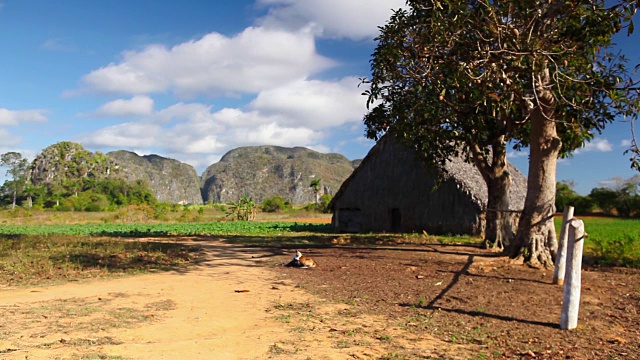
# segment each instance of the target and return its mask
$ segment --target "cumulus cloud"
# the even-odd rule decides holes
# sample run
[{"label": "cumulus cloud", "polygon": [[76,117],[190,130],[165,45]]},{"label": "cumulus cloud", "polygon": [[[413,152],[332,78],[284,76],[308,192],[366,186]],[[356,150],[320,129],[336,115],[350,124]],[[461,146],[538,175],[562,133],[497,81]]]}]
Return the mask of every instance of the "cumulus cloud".
[{"label": "cumulus cloud", "polygon": [[144,115],[151,114],[153,111],[153,106],[154,102],[153,99],[147,96],[135,96],[128,100],[124,99],[120,99],[104,104],[96,111],[96,115],[101,116],[112,116],[114,117]]},{"label": "cumulus cloud", "polygon": [[163,133],[161,126],[152,123],[144,122],[128,122],[100,129],[92,133],[81,135],[78,141],[85,146],[94,147],[106,147],[118,149],[132,149],[150,147],[154,147]]},{"label": "cumulus cloud", "polygon": [[270,123],[254,128],[244,128],[234,129],[232,133],[234,141],[240,144],[253,145],[262,145],[267,144],[272,145],[287,146],[287,147],[313,144],[314,141],[319,140],[323,135],[310,129],[302,127],[284,127],[274,123]]},{"label": "cumulus cloud", "polygon": [[405,0],[351,0],[347,1],[341,0],[258,0],[258,4],[268,8],[268,14],[260,20],[263,25],[269,27],[295,29],[312,24],[318,35],[331,38],[346,38],[356,40],[371,40],[379,33],[378,26],[383,26],[392,14],[392,10],[406,7]]},{"label": "cumulus cloud", "polygon": [[227,151],[240,146],[255,145],[304,146],[322,148],[321,142],[323,133],[302,125],[287,125],[280,122],[281,117],[264,114],[254,110],[246,111],[229,107],[213,112],[211,106],[198,103],[179,103],[144,117],[138,121],[125,123],[103,128],[80,136],[77,140],[85,146],[93,148],[125,149],[143,153],[158,152],[162,154],[172,154],[175,158],[197,167],[211,165],[211,159],[218,159]]},{"label": "cumulus cloud", "polygon": [[40,109],[34,110],[25,110],[21,111],[9,110],[5,108],[0,108],[0,126],[12,125],[16,125],[25,122],[47,122],[47,117],[46,115],[48,111]]},{"label": "cumulus cloud", "polygon": [[257,27],[249,27],[237,35],[230,37],[217,33],[210,33],[199,39],[190,41],[168,48],[163,45],[151,45],[140,51],[124,51],[122,62],[113,63],[85,75],[81,81],[83,90],[105,93],[132,94],[146,94],[169,91],[186,98],[201,95],[214,96],[238,93],[254,93],[306,77],[334,65],[333,61],[318,54],[315,47],[315,39],[309,29],[302,29],[295,32]]},{"label": "cumulus cloud", "polygon": [[623,147],[627,147],[631,146],[632,142],[632,141],[628,139],[625,139],[621,141],[620,144]]},{"label": "cumulus cloud", "polygon": [[290,83],[284,86],[264,91],[259,94],[249,107],[262,113],[275,116],[282,116],[282,124],[303,126],[313,129],[322,129],[339,125],[348,122],[361,122],[366,110],[366,100],[361,94],[363,89],[358,89],[359,80],[354,77],[348,77],[334,82],[315,80],[303,80]]},{"label": "cumulus cloud", "polygon": [[613,150],[612,144],[606,139],[595,139],[591,141],[584,144],[584,147],[574,152],[578,154],[582,152],[588,152],[592,151],[597,152],[608,152]]}]

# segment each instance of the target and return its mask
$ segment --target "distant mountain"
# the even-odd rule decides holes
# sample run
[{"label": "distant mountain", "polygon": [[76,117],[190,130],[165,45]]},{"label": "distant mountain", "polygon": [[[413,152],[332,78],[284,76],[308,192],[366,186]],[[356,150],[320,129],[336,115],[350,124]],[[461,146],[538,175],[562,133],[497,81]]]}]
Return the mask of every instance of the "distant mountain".
[{"label": "distant mountain", "polygon": [[298,205],[315,201],[315,195],[310,186],[311,180],[320,179],[320,194],[334,194],[362,160],[352,161],[337,153],[324,154],[302,147],[289,148],[274,146],[241,147],[230,151],[217,163],[210,165],[200,178],[193,166],[175,160],[156,155],[140,156],[132,152],[121,150],[104,154],[100,152],[93,153],[85,149],[79,144],[71,142],[61,142],[50,146],[37,155],[30,167],[30,179],[34,185],[46,184],[51,187],[67,184],[75,179],[120,178],[132,183],[138,180],[144,180],[160,202],[200,204],[204,202],[221,202],[236,201],[243,196],[248,196],[258,203],[272,196],[281,196]]},{"label": "distant mountain", "polygon": [[194,167],[176,160],[163,157],[156,155],[149,155],[141,156],[129,151],[120,150],[107,153],[106,156],[114,160],[118,165],[120,173],[129,181],[143,180],[148,183],[150,188],[155,194],[158,201],[169,203],[184,203],[201,204],[203,203],[200,191],[200,180]]},{"label": "distant mountain", "polygon": [[205,202],[221,202],[236,201],[243,196],[248,196],[258,203],[267,198],[278,195],[283,197],[295,204],[312,203],[315,199],[314,191],[309,186],[313,179],[320,179],[321,195],[326,193],[333,194],[339,189],[341,184],[354,171],[354,163],[342,155],[338,154],[324,154],[302,147],[289,148],[274,146],[254,146],[234,149],[225,154],[219,162],[209,166],[201,176],[202,197]]}]

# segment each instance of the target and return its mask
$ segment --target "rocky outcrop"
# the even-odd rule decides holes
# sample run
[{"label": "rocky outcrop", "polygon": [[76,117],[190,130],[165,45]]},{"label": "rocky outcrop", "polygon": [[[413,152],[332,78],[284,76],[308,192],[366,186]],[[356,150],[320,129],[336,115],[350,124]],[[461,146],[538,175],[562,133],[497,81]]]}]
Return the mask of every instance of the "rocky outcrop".
[{"label": "rocky outcrop", "polygon": [[202,197],[205,202],[221,202],[236,201],[243,196],[251,197],[255,202],[261,202],[267,198],[278,195],[283,197],[295,204],[315,202],[315,195],[313,190],[310,186],[311,180],[320,179],[320,194],[332,194],[337,191],[342,183],[354,170],[353,163],[341,154],[324,154],[302,147],[289,148],[273,146],[238,147],[224,155],[220,161],[208,167],[201,177]]},{"label": "rocky outcrop", "polygon": [[315,201],[315,194],[310,185],[314,179],[320,179],[320,194],[334,194],[360,161],[351,161],[339,154],[324,154],[302,147],[289,148],[274,146],[241,147],[230,151],[217,163],[210,165],[199,178],[193,166],[171,159],[156,155],[140,156],[132,152],[121,150],[104,154],[100,152],[93,153],[83,148],[80,144],[69,142],[60,142],[43,150],[31,164],[29,176],[33,185],[48,185],[50,189],[58,187],[70,188],[74,185],[106,178],[119,178],[131,183],[140,180],[148,186],[159,202],[199,204],[206,202],[223,202],[236,201],[243,196],[248,196],[258,203],[269,197],[282,196],[294,204],[307,204]]},{"label": "rocky outcrop", "polygon": [[79,144],[65,141],[57,143],[46,148],[39,154],[36,157],[31,164],[28,175],[33,185],[52,185],[61,184],[70,179],[90,178],[99,179],[114,176],[117,171],[115,162],[100,152],[93,153],[85,149]]},{"label": "rocky outcrop", "polygon": [[163,157],[156,155],[150,155],[140,156],[132,152],[121,150],[107,153],[106,155],[118,164],[118,171],[129,181],[143,180],[148,184],[150,189],[154,192],[159,202],[190,204],[201,204],[203,203],[200,191],[200,180],[194,167],[176,160]]}]

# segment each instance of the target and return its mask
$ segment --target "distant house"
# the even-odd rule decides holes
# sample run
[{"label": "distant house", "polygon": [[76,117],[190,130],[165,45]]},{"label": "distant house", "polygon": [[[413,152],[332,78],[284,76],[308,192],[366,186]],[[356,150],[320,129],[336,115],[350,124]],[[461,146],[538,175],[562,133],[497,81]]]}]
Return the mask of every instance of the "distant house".
[{"label": "distant house", "polygon": [[[359,166],[343,184],[329,205],[333,213],[332,224],[335,230],[345,232],[418,232],[426,231],[430,234],[482,234],[484,227],[484,220],[487,201],[487,187],[478,169],[472,164],[467,163],[461,159],[454,159],[445,165],[447,172],[445,179],[436,187],[437,175],[436,170],[427,167],[417,159],[415,151],[398,143],[390,136],[385,136],[372,148]],[[511,164],[508,164],[512,182],[509,195],[511,209],[522,210],[526,194],[526,177]]]}]

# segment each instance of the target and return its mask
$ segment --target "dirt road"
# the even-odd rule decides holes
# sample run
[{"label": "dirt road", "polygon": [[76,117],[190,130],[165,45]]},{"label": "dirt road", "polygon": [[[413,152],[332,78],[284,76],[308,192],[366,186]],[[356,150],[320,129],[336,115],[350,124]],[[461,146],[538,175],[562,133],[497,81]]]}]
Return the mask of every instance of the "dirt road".
[{"label": "dirt road", "polygon": [[[350,329],[361,329],[368,326],[387,327],[386,333],[393,331],[392,326],[371,316],[347,314],[348,306],[323,302],[300,289],[278,271],[277,263],[288,260],[288,255],[275,250],[268,251],[231,245],[214,240],[198,243],[206,253],[205,260],[188,271],[153,274],[105,280],[73,282],[57,286],[23,289],[0,289],[0,359],[261,359],[285,357],[289,359],[323,359],[376,358],[392,352],[393,344],[370,339],[354,340],[342,347],[340,337],[352,333]],[[432,346],[435,340],[423,338],[412,341],[412,346]]]}]

